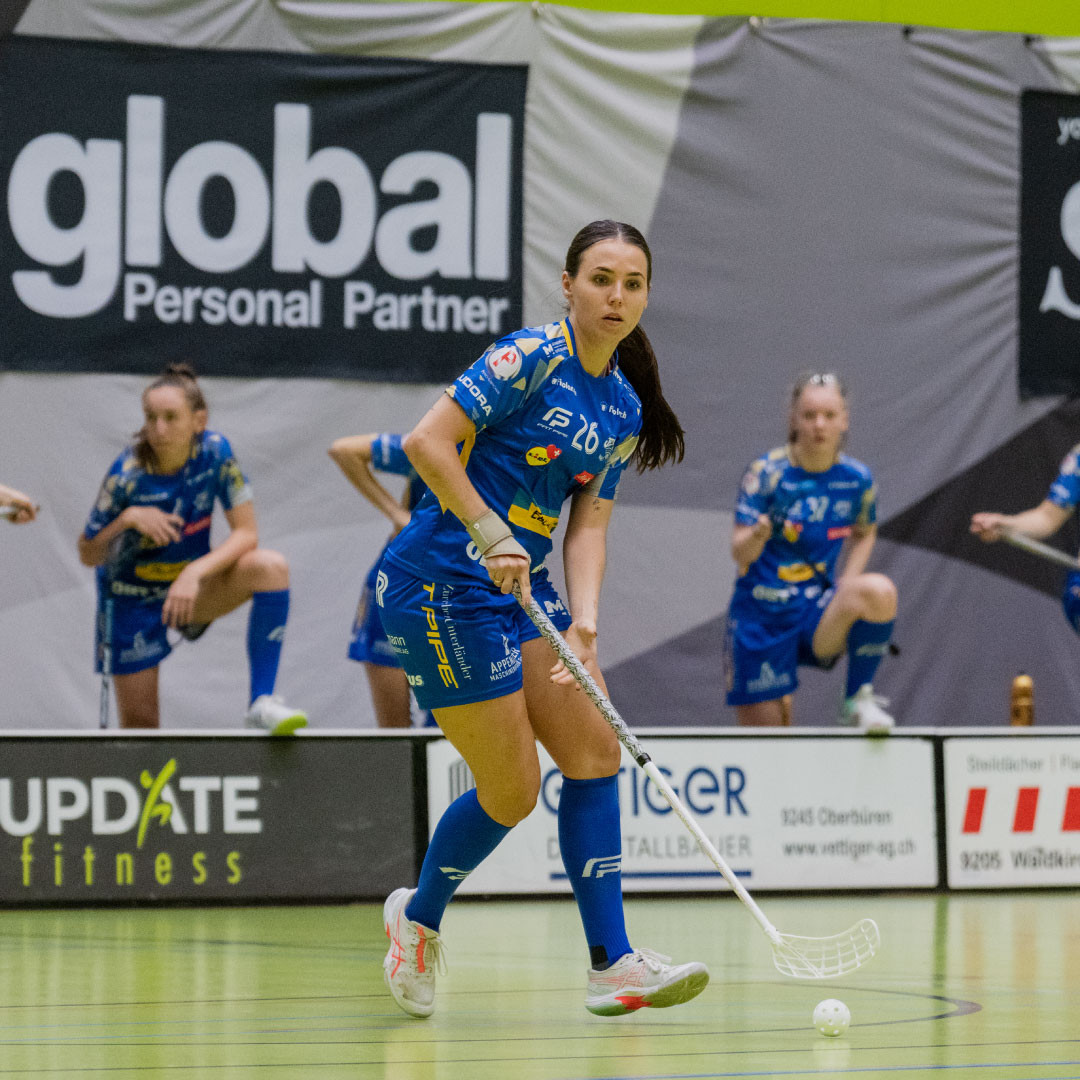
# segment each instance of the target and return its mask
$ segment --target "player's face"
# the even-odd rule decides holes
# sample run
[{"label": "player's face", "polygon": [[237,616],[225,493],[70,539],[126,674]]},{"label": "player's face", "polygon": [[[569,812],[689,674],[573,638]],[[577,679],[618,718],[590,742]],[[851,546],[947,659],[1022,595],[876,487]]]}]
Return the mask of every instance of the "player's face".
[{"label": "player's face", "polygon": [[608,239],[595,243],[582,254],[577,275],[572,278],[563,271],[563,290],[569,306],[571,320],[578,337],[590,340],[610,341],[612,349],[637,326],[647,305],[648,298],[647,263],[645,253],[636,245],[617,239]]},{"label": "player's face", "polygon": [[792,410],[792,429],[795,433],[795,443],[799,448],[815,454],[836,453],[848,428],[849,418],[844,398],[835,385],[808,385],[802,391]]},{"label": "player's face", "polygon": [[166,385],[147,390],[143,396],[144,424],[143,430],[148,443],[160,463],[171,462],[188,453],[193,437],[205,427],[205,412],[193,410],[186,396],[180,388]]}]

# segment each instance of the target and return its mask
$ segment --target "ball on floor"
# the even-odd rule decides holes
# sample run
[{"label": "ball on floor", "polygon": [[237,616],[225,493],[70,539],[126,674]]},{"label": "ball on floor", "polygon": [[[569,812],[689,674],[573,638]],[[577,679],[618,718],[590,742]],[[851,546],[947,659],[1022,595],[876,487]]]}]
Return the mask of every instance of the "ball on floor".
[{"label": "ball on floor", "polygon": [[850,1010],[843,1002],[836,999],[825,999],[817,1004],[813,1013],[813,1024],[821,1034],[827,1037],[836,1037],[844,1033],[849,1027],[851,1020]]}]

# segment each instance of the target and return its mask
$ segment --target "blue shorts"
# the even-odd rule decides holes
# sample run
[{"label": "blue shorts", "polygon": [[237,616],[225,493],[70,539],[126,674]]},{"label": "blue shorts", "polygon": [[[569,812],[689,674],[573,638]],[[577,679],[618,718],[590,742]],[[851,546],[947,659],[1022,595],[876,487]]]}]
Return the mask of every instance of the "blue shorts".
[{"label": "blue shorts", "polygon": [[[386,559],[381,566],[376,594],[384,627],[421,708],[429,710],[494,699],[514,693],[523,687],[521,645],[541,635],[517,600],[488,586],[453,583],[426,582]],[[532,594],[561,632],[570,626],[571,618],[544,570],[532,578]]]},{"label": "blue shorts", "polygon": [[1080,634],[1080,571],[1070,571],[1067,576],[1062,601],[1065,616],[1074,630]]},{"label": "blue shorts", "polygon": [[111,673],[118,675],[129,674],[157,666],[172,650],[167,634],[167,628],[161,618],[164,600],[149,601],[116,597],[112,602],[110,634],[106,626],[108,615],[100,587],[95,638],[95,671],[100,673],[103,669],[104,648],[103,643],[107,636],[111,644]]},{"label": "blue shorts", "polygon": [[799,665],[831,670],[839,657],[820,659],[813,653],[812,642],[815,631],[834,593],[834,589],[828,589],[812,602],[800,605],[789,612],[771,613],[747,611],[747,605],[732,605],[727,618],[724,643],[724,663],[727,691],[726,702],[730,706],[751,704],[779,698],[794,691],[798,687],[797,669]]},{"label": "blue shorts", "polygon": [[347,655],[352,660],[387,667],[399,667],[396,654],[388,640],[379,615],[379,610],[374,601],[373,589],[365,584],[358,605],[351,633],[351,637]]}]

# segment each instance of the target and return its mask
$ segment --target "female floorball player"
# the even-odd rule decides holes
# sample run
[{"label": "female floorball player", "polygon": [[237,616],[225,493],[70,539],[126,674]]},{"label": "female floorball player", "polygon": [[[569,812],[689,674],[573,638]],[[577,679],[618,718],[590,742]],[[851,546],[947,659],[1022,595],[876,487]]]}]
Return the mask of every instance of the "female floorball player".
[{"label": "female floorball player", "polygon": [[[784,697],[796,690],[798,664],[830,668],[845,649],[848,655],[847,686],[840,720],[876,734],[888,733],[894,722],[872,691],[872,679],[890,641],[897,601],[894,583],[882,574],[864,572],[875,541],[875,489],[868,467],[841,453],[849,422],[845,391],[836,374],[816,374],[799,378],[792,393],[788,444],[756,459],[745,472],[738,498],[731,549],[739,571],[728,615],[725,650],[728,686],[727,700],[741,725],[781,725]],[[842,546],[848,547],[841,572],[832,584]]]},{"label": "female floorball player", "polygon": [[[173,364],[147,387],[142,398],[145,420],[132,445],[125,449],[109,469],[78,546],[82,563],[98,568],[98,671],[107,652],[114,681],[121,728],[158,727],[158,666],[171,650],[166,631],[170,626],[193,640],[210,622],[251,599],[247,644],[250,663],[250,702],[246,725],[285,735],[306,724],[306,716],[273,694],[289,604],[288,565],[280,552],[259,548],[251,490],[223,435],[207,430],[208,406],[192,371],[187,365]],[[215,498],[221,502],[231,531],[225,542],[210,548],[211,518]],[[119,545],[126,553],[113,555]]]},{"label": "female floorball player", "polygon": [[0,510],[6,519],[17,524],[28,523],[36,519],[38,507],[29,497],[13,488],[0,484]]},{"label": "female floorball player", "polygon": [[[1071,450],[1062,461],[1057,478],[1052,483],[1045,499],[1037,506],[1017,514],[1011,515],[992,512],[980,512],[973,515],[969,530],[985,542],[998,541],[1006,530],[1017,532],[1040,540],[1055,534],[1068,519],[1080,501],[1080,444]],[[1062,601],[1066,618],[1075,631],[1080,635],[1080,569],[1067,575]]]},{"label": "female floorball player", "polygon": [[[431,490],[385,554],[375,590],[382,618],[422,706],[433,710],[440,727],[468,764],[477,786],[451,804],[436,828],[415,890],[398,889],[385,901],[384,920],[390,944],[383,971],[394,999],[410,1015],[428,1017],[434,1009],[434,972],[441,962],[439,930],[443,912],[457,886],[535,806],[541,778],[535,740],[543,743],[563,774],[558,816],[561,855],[578,903],[591,958],[585,1007],[601,1016],[679,1004],[701,992],[709,974],[699,962],[673,966],[655,952],[631,949],[624,925],[620,876],[621,838],[617,783],[621,749],[612,731],[540,635],[513,594],[540,602],[597,681],[597,612],[605,559],[605,539],[617,483],[628,460],[644,470],[683,458],[683,431],[661,392],[655,356],[638,323],[647,303],[652,255],[638,230],[614,221],[596,221],[582,229],[570,244],[561,281],[569,317],[547,326],[520,330],[497,341],[448,390],[404,441],[410,459]],[[544,566],[565,499],[571,499],[563,546],[569,612],[551,584]]]},{"label": "female floorball player", "polygon": [[[383,433],[338,438],[327,452],[356,489],[391,521],[393,528],[391,539],[408,524],[412,512],[427,489],[405,455],[400,434]],[[377,573],[385,550],[385,546],[371,567],[363,588],[352,630],[348,656],[364,665],[378,727],[411,728],[411,693],[406,673],[401,667],[385,633],[374,601]],[[374,475],[373,470],[405,477],[405,487],[400,499],[395,499]]]}]

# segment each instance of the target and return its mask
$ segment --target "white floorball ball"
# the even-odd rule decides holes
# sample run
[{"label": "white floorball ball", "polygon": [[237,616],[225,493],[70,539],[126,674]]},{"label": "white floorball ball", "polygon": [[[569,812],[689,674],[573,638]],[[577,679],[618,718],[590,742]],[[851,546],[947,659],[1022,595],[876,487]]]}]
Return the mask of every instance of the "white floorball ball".
[{"label": "white floorball ball", "polygon": [[837,1037],[844,1033],[849,1027],[851,1020],[850,1010],[843,1002],[836,999],[827,999],[818,1003],[813,1012],[813,1024],[821,1034],[827,1037]]}]

